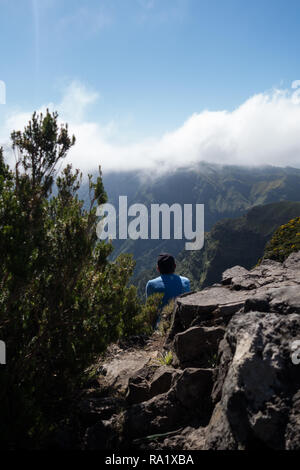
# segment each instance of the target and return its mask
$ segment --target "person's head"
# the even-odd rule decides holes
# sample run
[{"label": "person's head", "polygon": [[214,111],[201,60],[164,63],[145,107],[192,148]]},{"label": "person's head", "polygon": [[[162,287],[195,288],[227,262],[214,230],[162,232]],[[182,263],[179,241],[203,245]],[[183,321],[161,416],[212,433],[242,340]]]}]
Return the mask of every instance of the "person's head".
[{"label": "person's head", "polygon": [[175,260],[173,256],[167,253],[163,253],[159,255],[157,263],[157,268],[161,275],[162,274],[170,274],[174,273],[176,267]]}]

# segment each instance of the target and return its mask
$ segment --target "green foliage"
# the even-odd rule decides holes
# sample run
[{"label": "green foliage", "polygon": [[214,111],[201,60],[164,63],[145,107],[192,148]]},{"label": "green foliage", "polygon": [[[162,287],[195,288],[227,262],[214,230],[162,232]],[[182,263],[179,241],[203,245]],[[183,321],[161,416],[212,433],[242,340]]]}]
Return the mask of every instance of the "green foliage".
[{"label": "green foliage", "polygon": [[156,293],[148,297],[144,308],[143,311],[144,318],[147,318],[147,320],[151,326],[153,329],[155,325],[160,311],[162,298],[163,298],[163,294],[161,293]]},{"label": "green foliage", "polygon": [[291,253],[296,252],[300,250],[300,216],[292,219],[286,224],[282,225],[277,229],[272,238],[267,244],[263,258],[271,259],[276,261],[283,262]]},{"label": "green foliage", "polygon": [[175,301],[176,300],[172,299],[168,302],[169,303],[163,307],[161,314],[161,319],[158,326],[158,329],[162,335],[166,335],[171,325],[172,316],[174,309]]},{"label": "green foliage", "polygon": [[[0,414],[0,445],[11,448],[38,446],[46,435],[67,412],[70,399],[77,387],[81,385],[84,371],[98,354],[104,351],[107,345],[121,337],[151,331],[152,316],[157,305],[153,298],[147,306],[142,306],[137,298],[135,288],[127,286],[135,265],[130,255],[121,255],[112,264],[106,259],[112,250],[112,244],[98,241],[96,233],[97,216],[95,204],[105,202],[107,198],[103,187],[100,168],[96,183],[89,175],[90,204],[87,210],[77,195],[82,177],[78,170],[73,172],[71,165],[67,165],[61,174],[57,176],[57,168],[75,142],[75,138],[69,136],[67,126],[59,126],[57,113],[50,114],[48,110],[45,116],[33,114],[32,119],[23,132],[12,132],[11,137],[17,163],[12,171],[5,163],[2,148],[0,153],[0,338],[6,342],[7,354],[7,365],[1,369],[0,388],[1,409]],[[52,197],[52,189],[56,178],[57,194]]]},{"label": "green foliage", "polygon": [[168,351],[165,355],[161,355],[163,356],[159,359],[159,362],[163,365],[171,366],[173,359],[173,355],[171,351]]}]

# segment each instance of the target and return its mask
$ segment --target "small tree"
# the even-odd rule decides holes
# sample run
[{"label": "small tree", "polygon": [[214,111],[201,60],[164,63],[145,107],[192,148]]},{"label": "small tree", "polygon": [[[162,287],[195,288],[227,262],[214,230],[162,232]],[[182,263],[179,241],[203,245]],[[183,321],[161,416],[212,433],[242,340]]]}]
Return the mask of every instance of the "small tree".
[{"label": "small tree", "polygon": [[[82,175],[68,164],[58,177],[57,169],[75,142],[75,137],[70,137],[67,125],[58,126],[58,114],[47,111],[45,116],[34,113],[32,119],[22,132],[12,132],[11,137],[16,159],[16,166],[13,171],[4,163],[3,152],[0,148],[0,276],[1,281],[0,298],[0,338],[6,342],[7,364],[1,371],[0,397],[1,401],[0,433],[2,443],[13,447],[28,446],[30,442],[38,443],[65,413],[72,393],[81,383],[84,370],[98,354],[105,350],[109,343],[129,334],[151,331],[147,317],[147,310],[138,301],[135,288],[127,286],[134,267],[133,259],[128,255],[122,255],[112,264],[106,259],[112,250],[112,244],[97,241],[96,230],[97,218],[95,205],[106,202],[107,197],[103,187],[100,168],[96,183],[89,174],[89,208],[85,210],[83,201],[79,200],[77,193],[82,181]],[[56,178],[57,194],[53,197],[52,190]]]}]

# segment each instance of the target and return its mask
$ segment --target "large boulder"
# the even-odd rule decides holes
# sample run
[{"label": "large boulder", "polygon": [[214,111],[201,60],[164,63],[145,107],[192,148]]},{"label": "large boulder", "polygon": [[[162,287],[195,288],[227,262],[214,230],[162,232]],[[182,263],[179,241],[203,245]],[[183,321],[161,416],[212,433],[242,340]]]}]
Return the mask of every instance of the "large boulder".
[{"label": "large boulder", "polygon": [[177,378],[181,373],[181,371],[177,370],[172,367],[168,366],[162,366],[157,369],[152,378],[149,388],[150,393],[150,397],[156,396],[169,391],[174,384]]},{"label": "large boulder", "polygon": [[230,268],[224,271],[222,275],[222,284],[225,285],[231,284],[233,279],[237,277],[248,275],[249,271],[243,267],[239,266],[235,266],[232,268]]},{"label": "large boulder", "polygon": [[259,311],[279,312],[283,314],[296,313],[300,313],[300,289],[298,284],[296,285],[283,285],[279,287],[264,288],[258,289],[254,295],[245,302],[244,310],[245,312],[258,310]]},{"label": "large boulder", "polygon": [[183,423],[187,421],[187,415],[183,411],[183,407],[177,398],[173,388],[169,392],[156,396],[147,401],[133,405],[124,412],[124,425],[123,429],[125,438],[130,442],[135,439],[158,433],[163,433],[178,428]]},{"label": "large boulder", "polygon": [[144,367],[140,369],[135,372],[129,377],[127,390],[126,399],[129,404],[139,403],[150,399],[150,381],[152,377],[155,372],[156,367],[147,363]]},{"label": "large boulder", "polygon": [[172,325],[166,343],[168,344],[174,340],[175,335],[193,326],[212,326],[218,324],[219,320],[223,320],[225,325],[229,321],[231,317],[243,307],[246,301],[252,295],[247,291],[235,291],[226,286],[221,285],[205,289],[199,292],[191,293],[177,298],[174,311]]},{"label": "large boulder", "polygon": [[137,404],[148,400],[155,396],[168,392],[174,383],[176,376],[180,375],[180,371],[176,370],[172,367],[162,365],[161,367],[150,363],[145,365],[143,368],[137,371],[129,377],[126,399],[129,404]]},{"label": "large boulder", "polygon": [[146,401],[132,405],[123,413],[124,421],[124,435],[129,439],[135,439],[156,433],[163,433],[173,431],[186,424],[195,420],[199,423],[207,424],[211,413],[211,396],[213,371],[209,369],[188,368],[183,371],[177,371],[175,377],[174,384],[168,392],[159,394]]},{"label": "large boulder", "polygon": [[[288,423],[299,424],[300,407],[299,409],[300,366],[292,362],[291,355],[291,347],[296,338],[300,338],[300,315],[292,314],[286,316],[276,313],[249,312],[235,315],[228,326],[224,340],[221,344],[221,362],[215,388],[221,391],[221,398],[219,403],[216,407],[207,430],[205,448],[210,449],[255,449],[259,448],[272,449],[283,449],[295,446],[296,439],[292,432],[293,426],[287,428]],[[222,349],[225,356],[223,362],[222,355]],[[228,358],[231,350],[231,360]]]},{"label": "large boulder", "polygon": [[213,356],[217,353],[219,342],[223,337],[225,332],[224,328],[220,326],[216,327],[202,327],[192,327],[176,335],[174,339],[174,349],[181,368],[192,367],[202,367],[209,366]]},{"label": "large boulder", "polygon": [[209,412],[211,401],[211,393],[213,381],[213,372],[211,369],[191,368],[186,368],[182,373],[175,385],[176,397],[186,410],[192,410],[196,413],[199,409],[201,417],[205,417]]}]

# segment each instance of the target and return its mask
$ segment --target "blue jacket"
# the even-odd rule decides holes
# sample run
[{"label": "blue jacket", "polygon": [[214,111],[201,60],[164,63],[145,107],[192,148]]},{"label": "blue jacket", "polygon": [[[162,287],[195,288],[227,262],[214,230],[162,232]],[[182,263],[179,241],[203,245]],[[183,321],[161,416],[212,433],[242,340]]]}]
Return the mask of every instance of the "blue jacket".
[{"label": "blue jacket", "polygon": [[162,300],[162,308],[168,303],[170,299],[174,298],[186,292],[190,292],[190,282],[188,278],[184,277],[178,275],[173,273],[174,274],[163,274],[153,280],[149,280],[146,286],[146,295],[147,299],[150,295],[157,293],[164,293],[164,296]]}]

